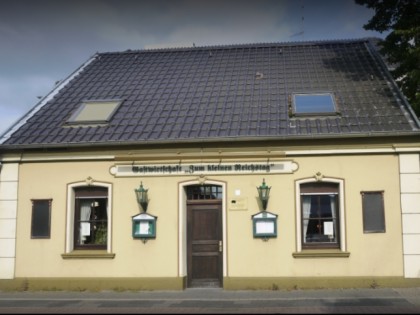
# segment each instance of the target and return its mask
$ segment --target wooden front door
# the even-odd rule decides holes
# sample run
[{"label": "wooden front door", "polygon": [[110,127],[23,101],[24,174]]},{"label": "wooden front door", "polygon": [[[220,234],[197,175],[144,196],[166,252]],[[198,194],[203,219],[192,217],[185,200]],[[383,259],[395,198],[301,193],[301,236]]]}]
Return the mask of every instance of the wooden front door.
[{"label": "wooden front door", "polygon": [[222,205],[221,200],[194,200],[187,202],[187,264],[188,270],[187,283],[188,287],[222,287],[223,271],[223,255],[222,232]]}]

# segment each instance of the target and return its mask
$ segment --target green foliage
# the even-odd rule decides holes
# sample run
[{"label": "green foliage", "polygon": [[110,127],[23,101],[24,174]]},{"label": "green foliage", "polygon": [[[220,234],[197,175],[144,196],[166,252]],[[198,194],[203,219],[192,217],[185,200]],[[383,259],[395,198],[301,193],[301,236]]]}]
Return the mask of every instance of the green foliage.
[{"label": "green foliage", "polygon": [[375,10],[375,14],[363,27],[367,30],[372,30],[380,32],[391,31],[384,40],[379,43],[381,53],[386,57],[388,62],[396,66],[391,72],[397,83],[413,108],[418,117],[420,114],[420,49],[419,45],[420,41],[420,0],[354,0],[357,4],[366,6],[368,8]]},{"label": "green foliage", "polygon": [[102,224],[97,227],[94,233],[95,233],[94,244],[102,245],[106,245],[107,241],[107,230],[106,226]]}]

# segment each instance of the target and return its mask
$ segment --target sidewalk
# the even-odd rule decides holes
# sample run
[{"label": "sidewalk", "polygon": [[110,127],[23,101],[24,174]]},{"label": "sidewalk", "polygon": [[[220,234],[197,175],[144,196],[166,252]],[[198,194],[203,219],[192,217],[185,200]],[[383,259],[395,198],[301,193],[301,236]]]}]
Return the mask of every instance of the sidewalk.
[{"label": "sidewalk", "polygon": [[385,314],[420,314],[420,287],[410,288],[342,289],[327,290],[259,291],[226,291],[222,289],[189,289],[182,291],[131,291],[117,292],[113,291],[87,292],[40,291],[36,292],[0,292],[0,313],[23,313],[27,314],[54,313],[65,313],[69,314],[84,313],[148,314],[153,313],[184,313],[220,313],[256,314],[279,313],[333,313],[366,314],[370,313]]}]

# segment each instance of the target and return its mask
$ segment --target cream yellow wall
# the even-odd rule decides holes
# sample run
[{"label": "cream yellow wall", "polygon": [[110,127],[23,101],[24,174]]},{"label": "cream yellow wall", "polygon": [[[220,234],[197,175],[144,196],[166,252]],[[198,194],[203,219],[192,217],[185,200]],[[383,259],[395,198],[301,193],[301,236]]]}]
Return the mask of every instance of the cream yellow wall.
[{"label": "cream yellow wall", "polygon": [[[333,276],[403,276],[401,219],[398,158],[394,155],[379,155],[369,155],[287,157],[299,164],[299,169],[292,174],[250,175],[207,175],[208,180],[226,182],[226,219],[227,243],[224,248],[227,252],[227,277],[284,277]],[[20,168],[16,258],[16,277],[179,277],[178,184],[188,180],[196,180],[198,176],[187,176],[116,178],[109,173],[109,168],[115,163],[111,161],[79,162],[23,163]],[[314,176],[319,171],[323,176],[344,179],[346,234],[347,251],[351,253],[348,258],[295,258],[291,255],[296,251],[296,234],[295,181]],[[112,220],[112,252],[116,254],[114,259],[62,259],[61,254],[65,252],[66,202],[67,184],[83,181],[89,176],[98,182],[112,183],[113,191]],[[260,185],[264,177],[272,188],[267,210],[278,215],[278,237],[267,242],[253,238],[251,216],[259,211],[256,186]],[[148,212],[158,217],[156,239],[143,244],[140,240],[133,240],[131,232],[131,217],[139,212],[133,190],[140,185],[140,179],[149,191],[150,202]],[[386,233],[364,234],[360,191],[385,190],[385,211]],[[31,208],[30,199],[53,198],[52,213],[51,238],[44,240],[30,240]],[[231,210],[229,200],[246,197],[248,205],[247,210]]]},{"label": "cream yellow wall", "polygon": [[[139,240],[132,239],[131,222],[131,217],[139,213],[139,209],[135,198],[134,191],[140,184],[140,178],[115,178],[109,174],[110,162],[81,162],[63,163],[46,163],[22,164],[19,191],[18,220],[17,232],[18,236],[17,247],[16,277],[121,277],[177,277],[177,270],[177,183],[177,179],[164,179],[166,184],[174,187],[174,191],[166,191],[160,178],[150,178],[145,183],[150,189],[150,205],[149,212],[158,217],[157,229],[158,237],[144,244]],[[66,204],[67,184],[75,182],[84,181],[89,176],[100,182],[109,182],[113,184],[112,226],[112,252],[116,254],[114,259],[72,259],[64,260],[61,256],[65,251]],[[31,213],[31,204],[30,199],[39,199],[52,198],[51,239],[30,239]]]},{"label": "cream yellow wall", "polygon": [[[267,211],[278,214],[278,237],[267,242],[253,239],[250,227],[250,214],[256,211],[256,206],[246,212],[229,211],[229,254],[228,256],[230,277],[267,276],[368,276],[399,276],[403,274],[400,202],[399,197],[398,160],[397,156],[373,156],[300,157],[294,160],[299,164],[299,170],[293,174],[265,176],[267,183],[272,187]],[[318,171],[325,176],[344,179],[347,252],[351,255],[347,258],[293,258],[292,254],[296,249],[295,193],[294,188],[295,180],[314,176]],[[362,208],[360,191],[370,191],[385,190],[385,211],[386,233],[363,234]],[[248,187],[250,196],[257,194],[255,187],[249,187],[247,181],[239,177],[229,181],[229,193],[240,187]],[[250,205],[255,204],[254,199],[250,198]],[[256,185],[260,176],[253,181]]]}]

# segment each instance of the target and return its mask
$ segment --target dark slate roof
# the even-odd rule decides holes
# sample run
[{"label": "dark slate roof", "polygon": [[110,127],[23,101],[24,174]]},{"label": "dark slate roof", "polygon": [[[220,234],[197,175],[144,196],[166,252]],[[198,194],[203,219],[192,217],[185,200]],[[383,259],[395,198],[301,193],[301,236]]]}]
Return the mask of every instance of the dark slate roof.
[{"label": "dark slate roof", "polygon": [[[191,142],[260,139],[281,139],[339,137],[370,135],[415,134],[419,132],[419,122],[391,78],[384,63],[368,39],[310,42],[258,44],[115,52],[97,54],[71,77],[57,88],[16,126],[3,135],[3,145],[8,147],[35,146],[114,144],[132,144],[174,142]],[[335,116],[295,117],[289,115],[290,95],[296,92],[332,92],[336,96],[340,114]],[[120,99],[124,100],[107,125],[70,126],[65,123],[84,100]]]}]

